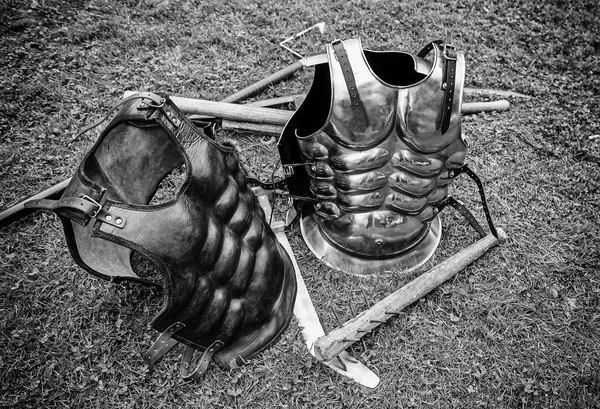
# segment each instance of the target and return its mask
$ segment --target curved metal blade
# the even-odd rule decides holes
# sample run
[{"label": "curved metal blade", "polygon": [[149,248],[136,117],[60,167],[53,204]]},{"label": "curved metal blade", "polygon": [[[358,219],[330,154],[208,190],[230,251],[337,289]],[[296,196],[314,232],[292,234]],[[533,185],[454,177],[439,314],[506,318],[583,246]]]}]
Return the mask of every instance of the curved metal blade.
[{"label": "curved metal blade", "polygon": [[[302,276],[298,265],[284,230],[287,225],[281,221],[271,221],[271,228],[275,233],[278,240],[287,252],[291,259],[294,267],[297,284],[297,294],[293,312],[298,321],[305,344],[311,355],[316,358],[315,351],[315,343],[318,338],[326,335],[315,309]],[[345,351],[330,361],[319,361],[340,374],[350,378],[362,385],[371,388],[375,388],[379,383],[379,377],[366,366]],[[271,220],[272,208],[268,198],[266,194],[257,194],[258,202],[265,214],[266,219]]]},{"label": "curved metal blade", "polygon": [[[304,341],[311,355],[315,357],[314,345],[316,340],[325,334],[303,279],[284,230],[276,232],[277,238],[288,253],[293,263],[296,274],[297,286],[297,294],[294,309],[294,314],[298,320]],[[366,366],[360,362],[344,350],[338,357],[323,363],[335,371],[354,380],[362,385],[371,388],[375,388],[379,383],[379,377]]]}]

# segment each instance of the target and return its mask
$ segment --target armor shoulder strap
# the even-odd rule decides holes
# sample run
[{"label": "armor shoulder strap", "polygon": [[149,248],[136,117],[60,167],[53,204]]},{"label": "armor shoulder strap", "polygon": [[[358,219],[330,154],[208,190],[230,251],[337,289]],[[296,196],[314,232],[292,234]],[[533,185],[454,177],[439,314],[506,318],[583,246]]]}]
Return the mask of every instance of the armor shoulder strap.
[{"label": "armor shoulder strap", "polygon": [[457,65],[458,55],[453,45],[447,44],[441,40],[437,40],[426,45],[417,55],[418,57],[425,58],[435,47],[443,47],[442,56],[444,59],[444,76],[442,86],[445,92],[443,110],[440,128],[443,135],[448,130],[452,113],[456,85]]},{"label": "armor shoulder strap", "polygon": [[352,109],[359,129],[364,129],[367,124],[363,103],[358,92],[355,78],[352,66],[348,57],[346,50],[342,41],[338,39],[332,42],[332,49],[342,71],[350,99]]}]

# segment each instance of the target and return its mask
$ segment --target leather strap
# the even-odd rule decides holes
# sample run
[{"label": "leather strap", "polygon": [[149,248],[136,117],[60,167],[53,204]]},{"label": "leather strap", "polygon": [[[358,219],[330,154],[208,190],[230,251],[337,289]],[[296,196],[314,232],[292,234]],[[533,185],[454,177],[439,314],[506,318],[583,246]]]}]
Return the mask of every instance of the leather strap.
[{"label": "leather strap", "polygon": [[486,236],[486,234],[484,230],[479,223],[465,205],[460,202],[453,197],[449,196],[444,203],[443,208],[447,204],[451,206],[463,216],[469,223],[478,233],[482,238]]},{"label": "leather strap", "polygon": [[342,41],[338,39],[331,43],[336,57],[343,72],[344,78],[348,91],[354,116],[360,129],[364,129],[367,123],[362,102],[357,89],[354,73]]},{"label": "leather strap", "polygon": [[185,324],[180,322],[176,322],[159,335],[159,336],[154,343],[145,354],[143,358],[146,363],[150,366],[158,361],[169,351],[176,345],[178,344],[178,341],[172,338],[175,333],[185,327]]},{"label": "leather strap", "polygon": [[443,135],[448,130],[452,113],[453,102],[454,98],[455,90],[457,55],[456,51],[452,45],[444,45],[445,65],[444,81],[443,82],[442,87],[445,91],[442,120],[441,125],[441,130]]},{"label": "leather strap", "polygon": [[67,197],[56,200],[45,199],[33,200],[24,203],[24,207],[29,208],[53,211],[59,211],[63,209],[68,209],[73,210],[83,215],[83,217],[73,217],[65,216],[76,222],[85,225],[92,219],[96,219],[118,228],[123,228],[126,223],[126,219],[121,216],[116,216],[107,211],[96,201],[84,194],[82,197]]},{"label": "leather strap", "polygon": [[285,179],[275,180],[271,183],[263,182],[255,178],[250,177],[246,177],[247,182],[249,186],[255,187],[253,186],[258,186],[266,190],[274,190],[276,189],[287,190],[287,184]]},{"label": "leather strap", "polygon": [[[453,178],[463,173],[467,174],[477,185],[481,200],[483,210],[491,232],[494,236],[498,238],[498,233],[493,222],[489,209],[486,198],[484,190],[483,184],[480,179],[467,165],[464,165],[459,168],[449,171],[449,177]],[[478,230],[479,234],[482,234],[480,230]],[[474,220],[474,218],[471,214],[472,219]],[[459,209],[460,213],[464,215]],[[468,221],[469,219],[466,215]]]},{"label": "leather strap", "polygon": [[443,135],[449,128],[455,92],[456,72],[457,59],[458,55],[453,45],[449,45],[440,40],[437,40],[426,45],[416,56],[423,58],[431,52],[436,44],[442,46],[443,46],[444,64],[445,62],[444,75],[442,83],[442,88],[445,92],[444,97],[442,116],[440,126]]},{"label": "leather strap", "polygon": [[165,100],[161,97],[155,94],[147,92],[140,92],[126,98],[120,101],[110,109],[108,114],[99,120],[93,123],[88,125],[81,130],[78,134],[67,143],[67,147],[68,146],[77,141],[81,135],[98,126],[104,122],[111,117],[114,111],[129,101],[136,99],[146,99],[150,100],[153,104],[146,104],[147,107],[159,107],[163,105]]},{"label": "leather strap", "polygon": [[186,349],[183,356],[180,368],[180,375],[184,381],[199,380],[206,371],[212,357],[224,344],[221,340],[215,340],[210,346],[206,348],[195,368],[190,373],[191,362],[195,349],[189,346]]},{"label": "leather strap", "polygon": [[234,148],[219,144],[214,139],[207,136],[203,132],[199,132],[195,125],[187,117],[174,103],[170,98],[162,99],[159,105],[149,104],[143,100],[137,107],[138,109],[155,108],[153,112],[147,119],[152,119],[162,126],[164,130],[172,133],[174,137],[180,141],[184,147],[188,147],[200,138],[209,143],[221,151],[227,153],[233,152]]}]

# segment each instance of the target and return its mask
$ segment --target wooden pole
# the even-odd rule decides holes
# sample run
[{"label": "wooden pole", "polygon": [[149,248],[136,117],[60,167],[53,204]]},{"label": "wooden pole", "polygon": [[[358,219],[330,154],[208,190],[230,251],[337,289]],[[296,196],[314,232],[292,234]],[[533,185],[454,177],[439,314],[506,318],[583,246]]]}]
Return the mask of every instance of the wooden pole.
[{"label": "wooden pole", "polygon": [[461,112],[464,114],[473,114],[482,112],[503,111],[507,110],[511,107],[509,101],[505,100],[496,100],[498,101],[483,102],[479,102],[463,103]]},{"label": "wooden pole", "polygon": [[[207,116],[241,122],[246,122],[261,123],[277,125],[284,125],[294,112],[284,110],[251,106],[222,102],[171,96],[171,99],[179,109],[180,109],[186,114],[191,114]],[[133,91],[126,91],[122,97],[126,98],[136,93]]]},{"label": "wooden pole", "polygon": [[1,212],[0,213],[0,229],[5,227],[17,220],[21,219],[28,214],[35,212],[37,209],[29,209],[24,206],[25,202],[32,200],[47,199],[55,199],[61,196],[64,190],[70,182],[71,178],[69,178],[23,201],[16,204]]},{"label": "wooden pole", "polygon": [[[172,96],[171,100],[186,114],[204,115],[233,121],[259,123],[284,126],[294,113],[294,111],[292,111],[220,102]],[[505,100],[500,101],[469,103],[463,103],[463,113],[472,113],[486,111],[506,110],[511,104]],[[137,93],[133,91],[126,91],[123,97],[125,98]]]},{"label": "wooden pole", "polygon": [[421,275],[406,285],[377,303],[369,309],[356,316],[328,334],[317,339],[315,346],[316,357],[320,360],[327,361],[334,358],[355,342],[359,340],[366,334],[393,316],[399,315],[400,311],[418,300],[458,273],[493,247],[506,239],[506,234],[502,229],[498,229],[499,239],[489,234]]},{"label": "wooden pole", "polygon": [[272,84],[279,82],[293,75],[297,71],[304,68],[304,63],[300,60],[292,64],[245,88],[230,96],[221,101],[230,103],[239,101],[247,98],[263,90]]}]

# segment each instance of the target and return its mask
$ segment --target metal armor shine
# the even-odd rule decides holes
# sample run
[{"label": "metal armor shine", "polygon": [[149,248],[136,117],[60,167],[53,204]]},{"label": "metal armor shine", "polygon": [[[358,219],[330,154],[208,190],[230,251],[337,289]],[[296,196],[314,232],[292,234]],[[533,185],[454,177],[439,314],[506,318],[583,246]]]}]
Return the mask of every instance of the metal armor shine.
[{"label": "metal armor shine", "polygon": [[316,203],[303,216],[301,226],[305,240],[313,252],[331,267],[361,275],[410,270],[424,263],[433,253],[439,243],[441,228],[437,212],[448,196],[448,186],[452,181],[452,170],[460,167],[464,162],[467,146],[461,135],[460,113],[464,75],[464,57],[452,48],[441,43],[431,43],[416,55],[399,52],[379,52],[363,50],[359,39],[333,42],[327,46],[328,64],[317,65],[312,86],[305,100],[285,127],[280,142],[280,151],[292,195],[312,197]]}]

